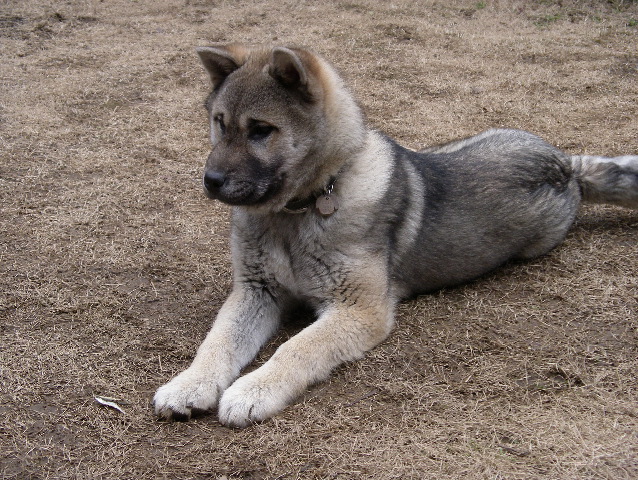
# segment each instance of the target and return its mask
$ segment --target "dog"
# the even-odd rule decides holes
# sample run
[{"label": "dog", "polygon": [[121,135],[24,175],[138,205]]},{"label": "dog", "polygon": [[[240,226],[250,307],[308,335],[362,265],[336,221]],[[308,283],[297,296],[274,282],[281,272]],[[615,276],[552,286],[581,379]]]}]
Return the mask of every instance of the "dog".
[{"label": "dog", "polygon": [[[233,206],[231,241],[234,286],[190,366],[158,390],[154,397],[155,414],[164,419],[188,420],[193,413],[216,410],[221,424],[240,428],[275,416],[313,384],[325,380],[336,366],[359,358],[390,335],[397,301],[472,280],[513,259],[530,259],[546,253],[562,242],[582,201],[612,204],[638,210],[638,155],[612,158],[566,154],[531,133],[509,129],[494,129],[466,139],[414,152],[367,126],[361,110],[339,76],[326,60],[308,50],[293,48],[256,48],[233,44],[196,49],[213,85],[207,101],[212,149],[206,162],[203,185],[207,196]],[[283,315],[300,302],[314,309],[316,320],[280,346],[265,364],[244,376],[239,375],[278,328]]]}]

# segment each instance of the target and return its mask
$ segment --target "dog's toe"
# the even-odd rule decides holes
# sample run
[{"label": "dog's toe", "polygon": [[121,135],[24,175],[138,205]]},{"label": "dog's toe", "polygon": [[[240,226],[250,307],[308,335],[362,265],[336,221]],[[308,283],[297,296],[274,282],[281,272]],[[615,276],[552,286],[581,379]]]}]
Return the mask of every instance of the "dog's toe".
[{"label": "dog's toe", "polygon": [[157,390],[153,400],[156,415],[160,418],[179,421],[187,421],[193,416],[201,415],[210,411],[216,407],[222,389],[213,381],[206,377],[195,375],[187,370]]},{"label": "dog's toe", "polygon": [[254,423],[263,421],[275,415],[285,408],[288,403],[288,399],[284,392],[285,388],[278,389],[276,385],[272,385],[260,378],[259,372],[255,371],[237,380],[222,396],[219,403],[218,414],[220,423],[230,427],[244,428]]}]

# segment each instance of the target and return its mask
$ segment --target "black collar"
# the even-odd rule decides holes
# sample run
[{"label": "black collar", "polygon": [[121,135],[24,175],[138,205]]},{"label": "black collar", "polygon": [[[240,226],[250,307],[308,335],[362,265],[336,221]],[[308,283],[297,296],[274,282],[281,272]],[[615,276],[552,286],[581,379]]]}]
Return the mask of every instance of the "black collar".
[{"label": "black collar", "polygon": [[320,193],[312,195],[303,199],[294,199],[290,201],[283,207],[282,211],[291,214],[298,214],[306,212],[311,207],[315,205],[318,198],[323,195],[331,195],[333,188],[337,177],[331,177],[327,185]]}]

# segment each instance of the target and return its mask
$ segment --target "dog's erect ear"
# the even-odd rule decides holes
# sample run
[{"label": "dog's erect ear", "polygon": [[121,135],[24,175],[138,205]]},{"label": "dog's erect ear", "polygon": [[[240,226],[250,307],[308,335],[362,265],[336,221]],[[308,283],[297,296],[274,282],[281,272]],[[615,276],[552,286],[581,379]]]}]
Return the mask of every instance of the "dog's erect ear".
[{"label": "dog's erect ear", "polygon": [[216,89],[230,74],[241,66],[245,62],[246,52],[244,48],[238,45],[230,45],[228,46],[198,47],[196,50],[203,64],[210,76],[214,89]]},{"label": "dog's erect ear", "polygon": [[268,72],[273,78],[289,89],[298,91],[305,98],[309,100],[312,98],[309,82],[309,72],[298,53],[290,49],[282,47],[272,49]]}]

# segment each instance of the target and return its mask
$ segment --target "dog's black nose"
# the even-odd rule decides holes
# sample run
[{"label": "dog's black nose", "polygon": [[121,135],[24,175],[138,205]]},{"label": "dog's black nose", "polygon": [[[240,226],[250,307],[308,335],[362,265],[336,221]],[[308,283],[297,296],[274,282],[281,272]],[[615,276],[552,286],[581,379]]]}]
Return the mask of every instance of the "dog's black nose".
[{"label": "dog's black nose", "polygon": [[226,176],[223,172],[213,171],[206,171],[204,175],[203,183],[205,188],[209,191],[215,191],[222,187],[226,180]]}]

